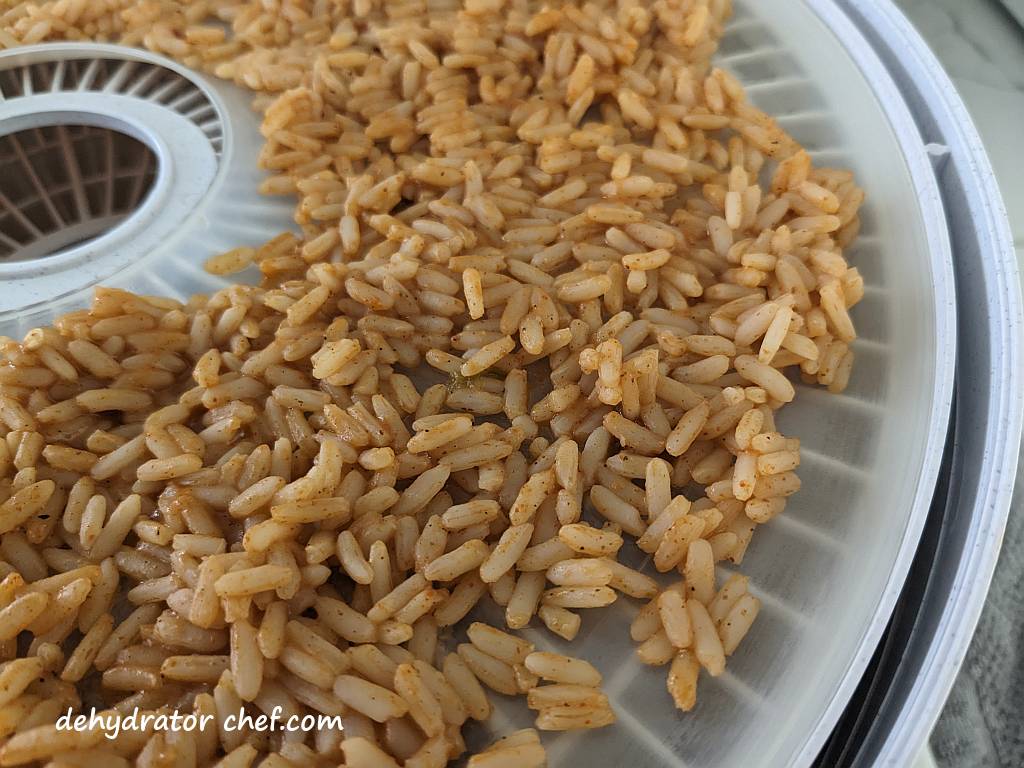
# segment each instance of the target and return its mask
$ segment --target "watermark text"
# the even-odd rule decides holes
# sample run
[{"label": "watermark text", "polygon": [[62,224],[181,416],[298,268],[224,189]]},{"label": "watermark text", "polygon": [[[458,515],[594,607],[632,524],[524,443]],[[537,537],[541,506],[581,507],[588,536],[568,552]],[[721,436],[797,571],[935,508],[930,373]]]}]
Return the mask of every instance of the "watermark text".
[{"label": "watermark text", "polygon": [[107,710],[99,712],[93,707],[88,714],[83,713],[76,715],[71,707],[55,723],[57,730],[91,731],[101,729],[107,739],[116,740],[121,733],[127,731],[204,731],[211,726],[227,732],[242,731],[281,731],[292,732],[343,729],[342,717],[337,715],[312,714],[284,716],[284,710],[279,706],[273,708],[269,714],[263,713],[254,715],[242,708],[236,713],[229,714],[218,727],[214,722],[217,716],[210,714],[141,711],[137,708],[125,715]]}]

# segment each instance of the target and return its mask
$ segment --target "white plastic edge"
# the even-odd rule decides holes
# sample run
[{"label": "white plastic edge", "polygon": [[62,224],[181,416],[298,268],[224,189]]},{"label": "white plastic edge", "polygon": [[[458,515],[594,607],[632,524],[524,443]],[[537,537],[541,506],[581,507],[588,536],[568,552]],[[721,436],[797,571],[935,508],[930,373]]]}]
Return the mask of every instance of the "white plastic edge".
[{"label": "white plastic edge", "polygon": [[1008,218],[989,158],[972,120],[949,77],[907,18],[888,0],[847,0],[882,38],[916,84],[931,86],[928,95],[936,100],[931,114],[947,140],[968,157],[968,168],[975,186],[986,194],[976,200],[983,218],[975,222],[978,238],[987,246],[981,267],[996,289],[989,299],[992,370],[984,372],[995,385],[995,393],[989,403],[985,446],[979,478],[979,494],[972,506],[973,523],[957,571],[954,589],[946,600],[938,630],[899,718],[887,735],[876,764],[901,768],[909,764],[925,743],[945,703],[979,621],[999,555],[1015,481],[1024,420],[1024,304],[1021,293],[1021,279]]},{"label": "white plastic edge", "polygon": [[848,665],[842,681],[794,760],[794,765],[811,765],[830,735],[857,687],[887,626],[906,579],[923,531],[934,492],[944,449],[952,403],[955,367],[956,301],[951,249],[942,200],[933,168],[925,150],[925,144],[898,87],[879,57],[851,21],[832,0],[803,0],[806,4],[837,37],[870,85],[889,121],[915,185],[919,191],[925,231],[932,259],[936,337],[955,341],[947,348],[936,347],[933,418],[909,521],[901,542],[897,558],[870,624],[865,630],[856,654]]}]

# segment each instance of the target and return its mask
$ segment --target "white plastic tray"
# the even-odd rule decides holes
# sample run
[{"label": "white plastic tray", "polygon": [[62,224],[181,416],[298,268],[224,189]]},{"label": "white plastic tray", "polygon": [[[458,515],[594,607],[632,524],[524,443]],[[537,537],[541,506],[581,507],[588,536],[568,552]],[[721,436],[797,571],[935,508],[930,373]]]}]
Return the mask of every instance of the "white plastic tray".
[{"label": "white plastic tray", "polygon": [[[786,431],[803,439],[802,492],[792,499],[784,515],[759,531],[742,567],[765,605],[756,625],[720,679],[702,678],[697,709],[688,715],[674,710],[665,688],[665,668],[649,669],[636,662],[627,627],[637,605],[624,598],[610,610],[587,616],[571,652],[589,658],[605,672],[606,684],[620,718],[616,727],[549,740],[551,765],[635,766],[639,768],[807,765],[813,759],[852,692],[882,632],[909,566],[931,497],[948,419],[955,351],[955,310],[950,255],[943,212],[925,147],[896,88],[872,50],[829,0],[738,0],[718,60],[747,83],[752,98],[809,149],[819,164],[851,168],[868,194],[862,234],[850,255],[866,279],[866,298],[853,310],[861,338],[853,345],[858,359],[848,392],[839,396],[805,387],[780,419]],[[123,258],[97,279],[149,293],[186,294],[219,284],[197,268],[206,256],[234,245],[259,242],[287,226],[290,205],[256,197],[258,132],[244,94],[226,85],[206,83],[223,122],[223,152],[207,186],[173,234],[142,253]],[[31,310],[0,312],[0,334],[15,334],[86,301],[88,286],[70,283],[57,302],[35,302]],[[529,724],[529,711],[520,701],[499,707],[493,730]],[[128,222],[91,250],[95,258],[133,245]],[[106,48],[103,54],[157,62],[150,54]],[[558,648],[547,632],[533,632],[538,644]],[[164,153],[165,172],[173,174],[172,154]],[[10,104],[0,102],[0,126]]]}]

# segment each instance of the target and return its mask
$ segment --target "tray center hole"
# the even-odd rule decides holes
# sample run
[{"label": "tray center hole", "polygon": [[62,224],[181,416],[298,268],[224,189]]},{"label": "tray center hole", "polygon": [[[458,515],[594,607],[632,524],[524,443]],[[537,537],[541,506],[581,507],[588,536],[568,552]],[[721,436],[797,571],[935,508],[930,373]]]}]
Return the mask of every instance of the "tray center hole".
[{"label": "tray center hole", "polygon": [[0,264],[49,258],[101,236],[123,222],[141,208],[153,186],[159,165],[156,155],[145,143],[114,128],[80,124],[58,124],[20,130],[0,137]]}]

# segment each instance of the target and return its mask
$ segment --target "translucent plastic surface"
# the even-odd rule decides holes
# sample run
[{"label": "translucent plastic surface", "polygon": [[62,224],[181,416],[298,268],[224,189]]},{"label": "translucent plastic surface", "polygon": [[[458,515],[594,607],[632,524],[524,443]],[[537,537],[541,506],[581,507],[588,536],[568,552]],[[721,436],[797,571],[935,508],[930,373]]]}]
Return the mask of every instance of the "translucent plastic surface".
[{"label": "translucent plastic surface", "polygon": [[[666,767],[673,766],[784,766],[809,762],[848,697],[889,615],[922,525],[946,428],[953,356],[953,299],[945,224],[924,150],[895,91],[864,69],[875,60],[861,39],[850,37],[829,0],[736,0],[736,13],[724,39],[717,62],[740,76],[756,104],[774,115],[812,153],[817,164],[851,168],[868,194],[861,236],[849,255],[866,280],[866,297],[853,311],[860,337],[854,345],[857,361],[848,392],[837,396],[804,386],[780,419],[785,431],[803,439],[802,489],[781,517],[758,530],[742,568],[764,605],[757,623],[720,678],[702,677],[695,712],[677,713],[665,689],[666,668],[646,668],[636,661],[627,627],[639,604],[625,597],[609,609],[585,615],[580,635],[571,645],[553,641],[550,633],[534,629],[526,633],[541,647],[568,649],[598,665],[620,720],[614,727],[547,740],[551,765]],[[227,115],[222,164],[204,199],[178,235],[160,246],[165,258],[118,272],[111,281],[143,292],[182,295],[223,284],[201,272],[202,259],[220,250],[265,239],[286,226],[290,204],[256,196],[257,122],[239,90],[211,85]],[[498,734],[531,723],[524,701],[504,699],[488,729]],[[43,323],[53,306],[19,318],[6,318],[7,326]],[[822,12],[841,29],[842,41],[822,20]],[[77,293],[63,303],[82,305],[86,296]]]}]

